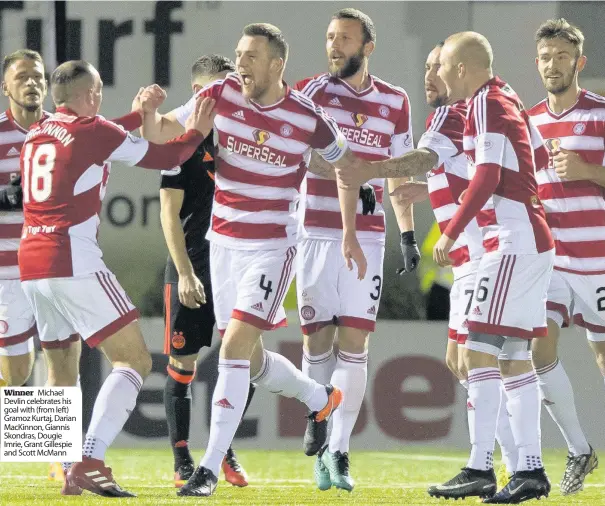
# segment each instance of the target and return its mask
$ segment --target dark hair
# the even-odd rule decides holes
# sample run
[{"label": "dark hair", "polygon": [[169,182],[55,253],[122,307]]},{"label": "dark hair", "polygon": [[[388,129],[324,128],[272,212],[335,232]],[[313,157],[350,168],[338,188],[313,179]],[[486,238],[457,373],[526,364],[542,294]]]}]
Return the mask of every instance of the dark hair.
[{"label": "dark hair", "polygon": [[224,56],[216,54],[212,54],[210,55],[204,55],[195,61],[192,67],[191,74],[193,79],[200,77],[210,77],[225,72],[232,72],[236,70],[235,64],[231,60]]},{"label": "dark hair", "polygon": [[538,29],[535,36],[535,40],[539,45],[540,41],[558,38],[565,40],[575,46],[577,52],[577,56],[582,56],[584,36],[581,30],[577,27],[570,24],[565,18],[560,18],[558,19],[551,19],[542,24]]},{"label": "dark hair", "polygon": [[2,72],[3,76],[7,73],[6,72],[11,65],[17,61],[20,60],[26,59],[40,62],[44,67],[43,59],[40,54],[36,51],[28,49],[20,49],[4,57],[3,62]]},{"label": "dark hair", "polygon": [[243,32],[243,36],[261,36],[266,38],[270,46],[279,57],[286,61],[288,57],[289,47],[280,29],[273,25],[266,23],[255,23],[245,26]]},{"label": "dark hair", "polygon": [[59,65],[52,73],[50,79],[51,92],[53,100],[57,105],[65,103],[69,98],[68,86],[83,77],[93,77],[93,68],[91,64],[83,60],[71,60]]},{"label": "dark hair", "polygon": [[437,43],[435,47],[437,47],[441,48],[445,45],[445,41],[441,41]]},{"label": "dark hair", "polygon": [[376,42],[376,31],[375,26],[371,18],[363,12],[353,8],[344,8],[333,14],[331,19],[350,19],[358,21],[361,25],[364,36],[364,44],[370,42]]}]

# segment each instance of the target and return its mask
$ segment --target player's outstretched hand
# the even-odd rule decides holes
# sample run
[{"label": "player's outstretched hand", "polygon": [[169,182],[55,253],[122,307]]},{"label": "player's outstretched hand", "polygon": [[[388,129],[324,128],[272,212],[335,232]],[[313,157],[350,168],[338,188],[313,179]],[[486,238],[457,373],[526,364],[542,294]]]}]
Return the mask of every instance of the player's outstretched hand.
[{"label": "player's outstretched hand", "polygon": [[180,302],[185,306],[192,309],[199,308],[201,304],[206,304],[206,298],[203,284],[201,282],[193,273],[192,275],[182,276],[179,277],[178,286],[178,293]]},{"label": "player's outstretched hand", "polygon": [[198,96],[196,99],[195,107],[193,111],[187,119],[185,126],[187,130],[198,130],[204,137],[207,137],[213,128],[214,119],[216,115],[214,108],[216,101],[209,97],[204,97]]},{"label": "player's outstretched hand", "polygon": [[357,267],[358,273],[358,279],[361,280],[365,278],[367,267],[367,261],[356,236],[346,234],[348,235],[343,236],[342,249],[342,253],[348,269],[353,270],[353,261]]},{"label": "player's outstretched hand", "polygon": [[433,257],[435,262],[439,265],[443,267],[447,266],[452,265],[452,261],[449,257],[449,253],[455,241],[450,238],[443,233],[435,245],[433,251]]},{"label": "player's outstretched hand", "polygon": [[418,181],[406,181],[391,192],[389,196],[395,197],[397,200],[405,205],[408,205],[424,201],[428,198],[428,186],[426,182]]}]

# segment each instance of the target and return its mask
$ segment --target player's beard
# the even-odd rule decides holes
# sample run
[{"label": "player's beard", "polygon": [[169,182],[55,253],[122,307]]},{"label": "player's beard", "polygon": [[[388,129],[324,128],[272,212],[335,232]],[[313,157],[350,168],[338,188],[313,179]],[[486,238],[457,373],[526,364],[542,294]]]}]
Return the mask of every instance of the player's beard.
[{"label": "player's beard", "polygon": [[577,69],[577,65],[578,61],[576,59],[571,70],[568,74],[562,74],[561,83],[557,85],[553,86],[549,85],[547,79],[544,80],[544,84],[547,91],[548,92],[554,95],[559,95],[563,94],[572,86]]},{"label": "player's beard", "polygon": [[38,111],[42,106],[41,104],[28,104],[24,102],[18,100],[13,97],[12,94],[8,93],[8,97],[14,102],[21,108],[30,113]]},{"label": "player's beard", "polygon": [[329,66],[329,72],[331,76],[343,79],[349,78],[357,73],[361,67],[363,62],[364,56],[362,46],[358,53],[348,58],[343,66],[340,68],[334,67],[331,63]]},{"label": "player's beard", "polygon": [[429,106],[436,109],[437,108],[442,106],[446,104],[447,100],[447,96],[443,95],[438,95],[433,101],[429,102]]}]

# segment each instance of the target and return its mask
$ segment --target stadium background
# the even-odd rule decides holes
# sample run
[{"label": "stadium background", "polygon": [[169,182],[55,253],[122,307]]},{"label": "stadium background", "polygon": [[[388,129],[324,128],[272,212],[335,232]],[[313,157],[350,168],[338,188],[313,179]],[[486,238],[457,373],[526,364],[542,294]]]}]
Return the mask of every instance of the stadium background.
[{"label": "stadium background", "polygon": [[[457,30],[475,30],[486,34],[494,47],[496,73],[508,80],[529,107],[543,98],[544,92],[535,67],[533,33],[542,21],[560,15],[579,25],[585,33],[588,64],[582,75],[582,85],[593,91],[604,93],[605,46],[601,43],[605,12],[600,2],[222,2],[215,1],[167,2],[38,2],[0,1],[0,51],[3,55],[24,46],[41,51],[49,68],[62,59],[84,58],[98,67],[105,84],[102,114],[113,118],[129,110],[132,98],[140,86],[155,82],[169,90],[164,112],[181,104],[190,97],[189,74],[191,63],[202,54],[218,52],[232,58],[242,27],[249,22],[266,21],[280,26],[291,46],[286,75],[288,83],[326,70],[325,33],[331,12],[346,6],[357,6],[373,18],[378,32],[377,49],[370,61],[370,72],[406,89],[411,100],[415,141],[420,137],[429,110],[424,101],[423,78],[425,57],[435,44]],[[467,447],[465,404],[462,391],[443,365],[445,323],[382,321],[371,343],[370,378],[365,406],[352,445],[378,449],[413,443]],[[154,352],[154,371],[118,445],[157,445],[166,434],[161,397],[166,360],[162,357],[161,285],[166,249],[159,222],[158,174],[114,164],[102,215],[100,241],[107,263],[147,318],[142,322],[150,347]],[[394,271],[401,265],[396,224],[389,207],[390,215],[380,318],[394,320],[425,320],[426,302],[419,276],[431,277],[430,253],[423,256],[424,271],[400,277]],[[598,447],[605,446],[601,422],[605,415],[602,382],[582,334],[571,329],[563,338],[561,355],[576,389],[578,408],[583,413],[589,438]],[[255,401],[240,432],[241,445],[271,448],[297,448],[303,426],[302,411],[289,401],[261,393]],[[207,407],[215,370],[212,354],[198,368],[194,425],[200,428],[193,438],[194,446],[203,446],[207,436]],[[85,391],[85,413],[89,413],[94,393],[107,369],[95,352],[83,356],[83,387]],[[291,327],[266,339],[270,346],[287,354],[300,365],[300,346],[296,312],[290,314]],[[416,229],[419,242],[424,240],[434,222],[428,203],[416,206]],[[564,443],[546,414],[544,429],[545,446],[560,447]],[[43,382],[44,371],[37,367],[34,384]],[[294,309],[292,296],[287,303]]]}]

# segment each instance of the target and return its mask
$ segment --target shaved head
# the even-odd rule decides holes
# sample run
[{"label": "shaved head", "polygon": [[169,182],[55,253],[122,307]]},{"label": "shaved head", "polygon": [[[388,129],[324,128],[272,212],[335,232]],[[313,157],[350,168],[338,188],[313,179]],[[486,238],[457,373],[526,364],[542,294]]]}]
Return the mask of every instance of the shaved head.
[{"label": "shaved head", "polygon": [[492,71],[493,53],[490,43],[484,36],[478,33],[469,31],[456,33],[447,38],[441,50],[439,61],[440,65],[438,75],[446,85],[448,97],[452,100],[458,100],[471,97],[478,88],[493,77]]},{"label": "shaved head", "polygon": [[469,31],[454,34],[446,39],[443,50],[450,52],[451,56],[460,63],[464,63],[469,69],[486,70],[491,70],[493,59],[493,52],[490,44],[486,37],[476,32]]},{"label": "shaved head", "polygon": [[81,116],[95,116],[98,112],[102,99],[102,90],[103,84],[99,74],[95,67],[83,60],[69,61],[62,64],[53,71],[50,81],[52,98],[57,107],[63,106],[68,107]]},{"label": "shaved head", "polygon": [[87,62],[81,61],[69,61],[62,64],[55,69],[51,75],[51,92],[53,100],[58,107],[69,102],[78,95],[92,88],[99,75],[95,68]]}]

